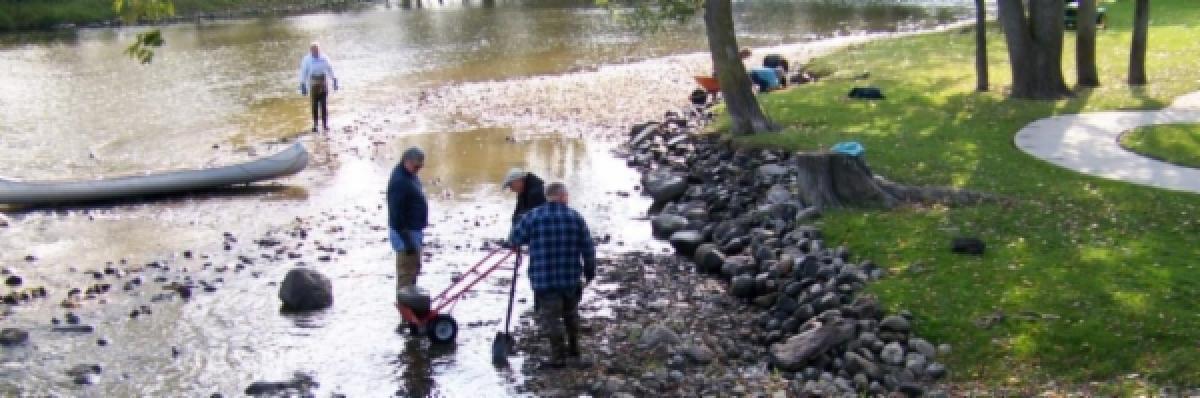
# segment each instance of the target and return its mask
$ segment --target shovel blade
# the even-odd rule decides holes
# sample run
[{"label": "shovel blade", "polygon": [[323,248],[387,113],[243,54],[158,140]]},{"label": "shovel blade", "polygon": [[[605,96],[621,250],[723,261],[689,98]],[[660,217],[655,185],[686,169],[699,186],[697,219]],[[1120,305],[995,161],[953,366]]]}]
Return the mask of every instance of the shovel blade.
[{"label": "shovel blade", "polygon": [[493,363],[500,365],[507,364],[507,357],[513,354],[513,350],[515,342],[511,334],[503,332],[497,332],[492,344],[492,357]]}]

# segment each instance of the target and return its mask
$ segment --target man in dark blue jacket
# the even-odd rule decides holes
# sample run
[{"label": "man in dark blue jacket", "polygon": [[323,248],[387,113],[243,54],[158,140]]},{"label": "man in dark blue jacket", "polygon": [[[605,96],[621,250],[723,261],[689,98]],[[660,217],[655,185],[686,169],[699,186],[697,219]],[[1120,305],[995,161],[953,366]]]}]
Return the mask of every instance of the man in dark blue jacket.
[{"label": "man in dark blue jacket", "polygon": [[396,255],[397,283],[397,291],[414,287],[421,267],[421,249],[423,242],[423,230],[428,224],[428,205],[421,184],[417,176],[418,171],[424,166],[425,154],[416,146],[405,151],[399,164],[394,168],[389,181],[386,196],[388,207],[389,238]]},{"label": "man in dark blue jacket", "polygon": [[507,173],[502,185],[517,194],[517,200],[515,209],[512,218],[512,223],[514,227],[525,213],[544,204],[546,200],[543,180],[531,172],[524,171],[519,168],[513,168]]},{"label": "man in dark blue jacket", "polygon": [[509,240],[515,247],[529,245],[529,280],[535,295],[535,306],[540,326],[549,337],[554,356],[548,364],[554,367],[564,366],[568,357],[580,358],[578,339],[579,333],[579,318],[578,307],[583,287],[594,279],[596,270],[595,245],[585,221],[580,214],[568,206],[568,194],[564,184],[556,182],[548,185],[544,191],[549,202],[528,212],[514,227]]}]

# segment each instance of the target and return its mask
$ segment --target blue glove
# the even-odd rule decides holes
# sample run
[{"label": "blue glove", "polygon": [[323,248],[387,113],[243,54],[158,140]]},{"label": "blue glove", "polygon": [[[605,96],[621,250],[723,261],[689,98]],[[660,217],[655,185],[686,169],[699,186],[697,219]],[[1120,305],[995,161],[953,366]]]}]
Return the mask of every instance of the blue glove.
[{"label": "blue glove", "polygon": [[300,84],[299,88],[302,95],[308,96],[307,95],[307,88],[305,84]]}]

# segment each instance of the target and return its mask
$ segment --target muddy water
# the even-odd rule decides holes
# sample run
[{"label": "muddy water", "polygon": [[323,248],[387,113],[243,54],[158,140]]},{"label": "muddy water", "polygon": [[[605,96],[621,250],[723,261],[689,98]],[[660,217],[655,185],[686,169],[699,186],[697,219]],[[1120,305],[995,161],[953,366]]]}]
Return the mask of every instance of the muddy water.
[{"label": "muddy water", "polygon": [[[648,204],[633,191],[637,176],[609,154],[613,139],[631,124],[676,106],[691,87],[689,76],[708,70],[697,25],[641,38],[596,10],[568,3],[500,3],[493,7],[438,6],[419,9],[387,8],[351,13],[166,27],[167,47],[152,66],[138,67],[119,55],[132,30],[90,30],[51,39],[0,38],[0,149],[0,176],[30,179],[82,178],[243,161],[284,148],[284,140],[301,140],[314,155],[308,171],[261,187],[141,202],[49,209],[6,209],[0,232],[0,266],[25,278],[25,286],[46,286],[51,296],[4,309],[3,326],[30,330],[29,346],[0,350],[0,395],[135,396],[237,394],[255,380],[286,380],[299,371],[317,379],[319,395],[342,393],[352,396],[511,396],[521,375],[490,366],[490,341],[503,316],[505,279],[494,277],[453,311],[461,327],[457,345],[439,348],[394,332],[397,319],[391,303],[392,255],[385,241],[382,189],[402,150],[421,145],[430,155],[422,175],[432,202],[431,252],[421,284],[437,290],[484,255],[484,241],[505,235],[513,201],[496,183],[509,167],[524,166],[551,180],[567,181],[575,203],[599,236],[609,236],[601,251],[658,250],[640,216]],[[748,45],[779,45],[773,49],[798,59],[855,37],[793,45],[787,43],[875,30],[891,31],[930,26],[953,19],[962,8],[900,6],[887,1],[866,5],[797,1],[743,6],[738,18]],[[345,88],[331,99],[334,131],[309,135],[305,99],[295,94],[294,68],[300,52],[313,39],[325,43]],[[303,317],[279,314],[275,283],[293,266],[315,267],[332,278],[337,302],[332,310]],[[69,310],[97,329],[88,335],[52,331],[52,319],[64,320]],[[78,387],[63,370],[85,362],[104,368],[89,387]],[[71,309],[61,307],[70,290],[99,284],[111,285],[111,292],[70,300]],[[190,300],[163,288],[173,283],[196,285]],[[518,313],[528,308],[528,285],[521,278]]]}]

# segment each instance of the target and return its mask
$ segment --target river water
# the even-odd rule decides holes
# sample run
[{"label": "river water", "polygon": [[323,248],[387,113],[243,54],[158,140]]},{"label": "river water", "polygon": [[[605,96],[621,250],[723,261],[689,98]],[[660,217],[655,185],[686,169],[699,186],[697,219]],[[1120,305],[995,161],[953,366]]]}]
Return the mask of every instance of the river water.
[{"label": "river water", "polygon": [[[167,396],[239,395],[253,380],[288,380],[297,371],[314,377],[318,396],[513,396],[522,375],[490,365],[490,341],[503,318],[507,283],[498,275],[463,300],[453,313],[461,328],[456,345],[441,348],[393,331],[398,320],[391,299],[393,260],[387,245],[382,193],[389,173],[405,147],[420,146],[429,154],[423,177],[432,203],[431,251],[420,283],[436,292],[486,253],[484,241],[505,235],[514,198],[497,185],[508,167],[523,167],[570,186],[573,202],[603,239],[600,251],[659,250],[641,216],[649,203],[636,194],[637,174],[608,153],[629,125],[680,107],[692,85],[690,77],[709,70],[702,27],[696,22],[642,35],[585,1],[498,1],[379,5],[352,12],[174,25],[162,29],[167,43],[151,65],[138,65],[120,52],[138,29],[105,29],[0,38],[0,177],[35,180],[76,179],[228,164],[272,153],[298,140],[314,155],[307,171],[260,187],[145,201],[46,209],[2,209],[0,225],[0,266],[26,280],[21,288],[44,285],[50,297],[4,307],[0,325],[30,330],[29,345],[0,349],[0,395]],[[911,31],[961,19],[971,13],[967,1],[779,1],[735,4],[741,45],[772,48],[797,59],[869,32]],[[310,135],[307,102],[297,91],[296,67],[309,42],[319,41],[335,67],[343,90],[330,95],[331,132]],[[304,316],[280,314],[275,284],[295,266],[317,268],[333,280],[336,301],[333,309]],[[96,331],[80,335],[53,331],[51,319],[64,320],[69,310]],[[63,371],[77,364],[98,364],[104,370],[80,387]],[[197,290],[189,300],[163,289],[167,283],[198,284],[216,291]],[[108,283],[111,291],[68,301],[68,290]],[[529,309],[529,288],[521,277],[517,313]],[[136,277],[144,283],[122,289]]]}]

